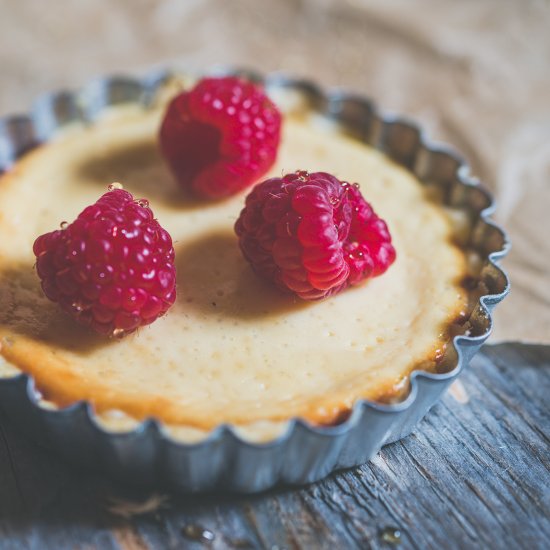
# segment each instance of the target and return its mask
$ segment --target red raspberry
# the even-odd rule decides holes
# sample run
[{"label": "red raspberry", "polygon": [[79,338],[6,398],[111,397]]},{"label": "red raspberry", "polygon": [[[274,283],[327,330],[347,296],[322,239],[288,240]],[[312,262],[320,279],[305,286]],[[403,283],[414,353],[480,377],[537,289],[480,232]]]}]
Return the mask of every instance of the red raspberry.
[{"label": "red raspberry", "polygon": [[152,322],[167,311],[176,298],[174,255],[171,237],[154,218],[146,200],[136,200],[126,191],[110,186],[108,191],[94,204],[85,208],[71,225],[63,224],[61,229],[39,236],[34,243],[33,250],[37,258],[36,266],[43,291],[49,299],[60,304],[62,308],[80,323],[106,335],[120,336]]},{"label": "red raspberry", "polygon": [[235,228],[243,254],[258,274],[274,282],[281,288],[290,290],[303,299],[310,300],[321,299],[370,277],[381,275],[394,261],[395,253],[386,223],[377,216],[361,194],[358,186],[346,183],[327,173],[311,173],[300,171],[280,178],[269,179],[257,185],[246,198],[246,203],[236,223]]},{"label": "red raspberry", "polygon": [[235,77],[204,78],[192,90],[181,93],[170,102],[160,130],[160,147],[178,182],[185,188],[191,189],[199,196],[216,199],[231,195],[247,187],[267,172],[275,161],[280,138],[281,115],[275,106],[258,85]]}]

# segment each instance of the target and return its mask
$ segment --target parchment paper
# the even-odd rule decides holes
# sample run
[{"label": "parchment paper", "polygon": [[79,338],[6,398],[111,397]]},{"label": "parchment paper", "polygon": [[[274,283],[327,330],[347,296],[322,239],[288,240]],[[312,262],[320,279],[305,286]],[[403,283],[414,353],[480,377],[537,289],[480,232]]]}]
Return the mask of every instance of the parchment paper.
[{"label": "parchment paper", "polygon": [[514,285],[510,297],[497,309],[493,342],[503,339],[550,342],[550,107],[550,5],[547,1],[514,0],[347,0],[117,0],[0,1],[0,114],[27,110],[32,99],[41,92],[66,86],[77,87],[95,76],[115,72],[141,72],[153,66],[181,64],[194,68],[223,64],[237,64],[267,71],[280,70],[313,78],[325,85],[343,86],[369,95],[385,108],[413,116],[422,123],[432,137],[453,143],[470,161],[474,171],[495,193],[499,202],[496,218],[509,231],[514,247],[505,264]]}]

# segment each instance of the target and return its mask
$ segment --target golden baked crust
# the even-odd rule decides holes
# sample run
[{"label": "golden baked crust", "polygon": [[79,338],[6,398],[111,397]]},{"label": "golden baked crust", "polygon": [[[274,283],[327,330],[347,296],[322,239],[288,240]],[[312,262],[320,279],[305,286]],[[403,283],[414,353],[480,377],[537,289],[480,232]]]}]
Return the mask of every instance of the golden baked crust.
[{"label": "golden baked crust", "polygon": [[[321,125],[308,113],[286,117],[281,151],[273,175],[298,169],[329,171],[342,179],[360,182],[364,195],[389,225],[399,258],[385,275],[322,302],[304,303],[283,294],[256,278],[241,256],[231,227],[244,201],[244,194],[222,202],[204,203],[181,196],[158,155],[155,139],[162,108],[144,111],[137,107],[115,107],[90,128],[74,127],[25,157],[0,182],[0,353],[8,364],[31,374],[45,397],[60,406],[84,399],[91,402],[100,416],[117,409],[138,420],[153,416],[165,423],[207,431],[222,423],[255,427],[259,440],[266,429],[261,423],[283,422],[297,415],[319,425],[340,421],[357,399],[390,400],[405,389],[410,372],[419,367],[433,371],[449,339],[449,327],[465,312],[467,297],[461,283],[466,272],[465,254],[453,244],[452,226],[444,210],[429,201],[418,180],[370,148]],[[178,274],[178,301],[164,318],[121,341],[107,341],[78,327],[42,295],[33,267],[32,242],[36,236],[57,226],[63,220],[71,221],[86,205],[95,201],[111,181],[121,181],[134,195],[147,196],[158,219],[170,231],[175,242]]]}]

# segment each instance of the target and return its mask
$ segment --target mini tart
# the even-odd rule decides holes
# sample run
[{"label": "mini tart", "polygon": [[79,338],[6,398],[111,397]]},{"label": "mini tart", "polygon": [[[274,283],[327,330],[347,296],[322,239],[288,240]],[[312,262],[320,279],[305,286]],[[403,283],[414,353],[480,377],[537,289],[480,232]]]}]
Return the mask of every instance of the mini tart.
[{"label": "mini tart", "polygon": [[[285,115],[279,158],[268,177],[298,169],[329,172],[343,180],[359,183],[363,194],[389,226],[398,257],[386,274],[320,302],[302,302],[258,279],[240,253],[233,227],[247,191],[222,202],[204,202],[182,195],[159,154],[156,139],[166,100],[146,109],[133,105],[108,108],[88,127],[76,123],[21,159],[9,172],[0,177],[0,359],[0,375],[22,371],[32,376],[39,391],[52,407],[62,407],[81,400],[91,402],[98,418],[111,429],[122,429],[151,416],[185,439],[199,439],[220,424],[231,424],[255,442],[272,438],[291,418],[300,417],[317,426],[341,422],[358,399],[386,402],[398,401],[408,389],[409,374],[416,369],[437,372],[458,320],[465,318],[470,297],[462,285],[468,270],[466,255],[455,243],[455,224],[445,209],[431,200],[422,184],[410,173],[370,147],[350,137],[303,105],[278,98]],[[121,181],[134,196],[148,198],[159,221],[171,234],[175,244],[178,282],[178,301],[161,320],[121,340],[106,340],[77,325],[43,295],[34,268],[32,245],[35,237],[58,226],[61,221],[72,221],[85,206],[94,202],[112,181]]]}]

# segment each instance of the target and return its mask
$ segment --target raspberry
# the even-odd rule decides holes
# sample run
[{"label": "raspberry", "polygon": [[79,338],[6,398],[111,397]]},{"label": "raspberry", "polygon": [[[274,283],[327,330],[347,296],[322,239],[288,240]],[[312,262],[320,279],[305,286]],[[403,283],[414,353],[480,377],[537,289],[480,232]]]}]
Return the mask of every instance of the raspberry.
[{"label": "raspberry", "polygon": [[275,106],[258,85],[235,77],[204,78],[192,89],[176,96],[169,105],[160,130],[160,144],[161,150],[177,180],[182,187],[193,190],[199,196],[216,199],[231,195],[247,187],[266,173],[275,161],[280,138],[281,115]]},{"label": "raspberry", "polygon": [[104,335],[121,336],[150,323],[166,312],[176,298],[174,255],[171,237],[154,218],[146,200],[135,200],[131,194],[113,185],[96,203],[85,208],[72,224],[63,223],[61,229],[39,236],[34,243],[33,250],[37,259],[36,268],[45,295],[60,306],[78,322]]},{"label": "raspberry", "polygon": [[246,199],[246,203],[235,225],[241,250],[256,272],[263,277],[275,282],[278,287],[290,290],[304,300],[321,299],[341,291],[349,285],[356,285],[367,278],[382,275],[395,260],[395,253],[386,223],[377,216],[361,194],[358,186],[343,182],[328,173],[311,173],[299,171],[280,178],[269,179],[255,186]]}]

